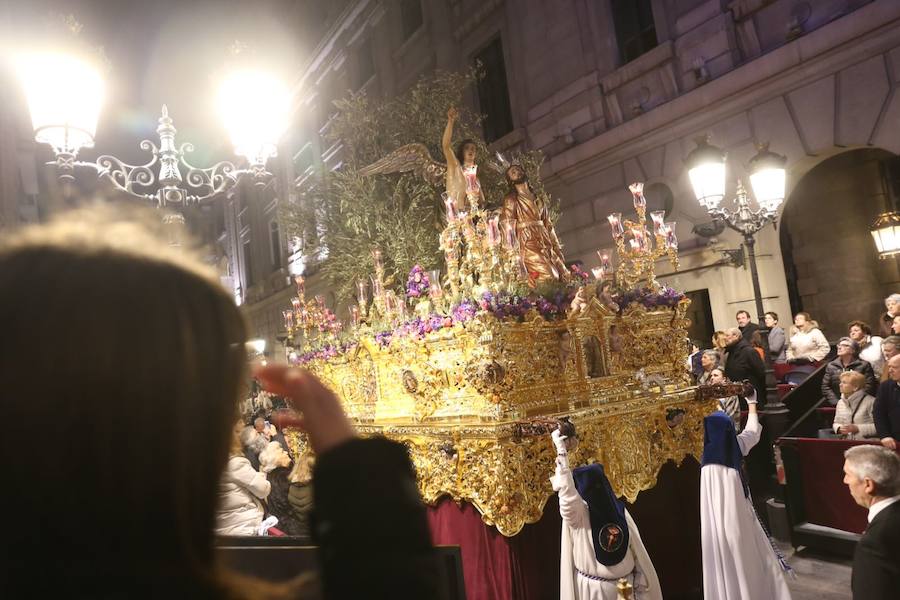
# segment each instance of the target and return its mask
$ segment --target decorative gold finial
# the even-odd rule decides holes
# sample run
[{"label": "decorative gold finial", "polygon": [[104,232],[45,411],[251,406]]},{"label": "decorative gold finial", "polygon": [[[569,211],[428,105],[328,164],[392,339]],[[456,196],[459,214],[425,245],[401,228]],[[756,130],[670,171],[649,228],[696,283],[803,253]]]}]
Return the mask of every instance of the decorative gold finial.
[{"label": "decorative gold finial", "polygon": [[633,600],[633,586],[624,578],[618,579],[617,588],[618,596],[617,600]]}]

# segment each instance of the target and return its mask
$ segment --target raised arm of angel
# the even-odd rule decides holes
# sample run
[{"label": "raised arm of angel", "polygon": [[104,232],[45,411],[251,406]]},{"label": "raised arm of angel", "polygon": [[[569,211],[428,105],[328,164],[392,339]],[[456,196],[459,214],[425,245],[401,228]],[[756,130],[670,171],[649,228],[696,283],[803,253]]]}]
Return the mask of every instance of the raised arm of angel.
[{"label": "raised arm of angel", "polygon": [[451,145],[453,130],[453,126],[458,117],[458,110],[451,106],[448,110],[447,116],[448,116],[447,124],[443,133],[441,146],[449,168],[458,168],[460,165]]}]

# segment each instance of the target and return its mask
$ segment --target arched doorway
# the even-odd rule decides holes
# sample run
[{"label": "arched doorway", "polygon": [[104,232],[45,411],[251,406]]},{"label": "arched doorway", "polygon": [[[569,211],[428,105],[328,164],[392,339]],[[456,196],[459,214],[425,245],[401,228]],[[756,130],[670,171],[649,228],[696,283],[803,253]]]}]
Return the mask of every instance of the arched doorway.
[{"label": "arched doorway", "polygon": [[[846,324],[852,319],[863,319],[877,329],[877,320],[883,309],[882,298],[900,289],[897,259],[879,260],[868,228],[876,216],[890,204],[890,160],[898,160],[892,153],[879,149],[856,149],[828,158],[807,172],[795,186],[786,202],[781,221],[780,240],[792,312],[807,311],[816,320],[829,340],[835,340],[846,333]],[[791,320],[782,318],[785,325]]]}]

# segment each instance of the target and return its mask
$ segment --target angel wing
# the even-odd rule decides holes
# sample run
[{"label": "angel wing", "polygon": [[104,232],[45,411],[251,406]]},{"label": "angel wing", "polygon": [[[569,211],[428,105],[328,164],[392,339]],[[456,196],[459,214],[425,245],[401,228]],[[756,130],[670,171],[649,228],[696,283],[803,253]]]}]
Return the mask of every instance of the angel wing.
[{"label": "angel wing", "polygon": [[360,170],[361,175],[366,176],[413,171],[428,182],[434,185],[442,184],[447,168],[445,164],[433,160],[426,146],[421,143],[411,143],[396,149],[384,157]]}]

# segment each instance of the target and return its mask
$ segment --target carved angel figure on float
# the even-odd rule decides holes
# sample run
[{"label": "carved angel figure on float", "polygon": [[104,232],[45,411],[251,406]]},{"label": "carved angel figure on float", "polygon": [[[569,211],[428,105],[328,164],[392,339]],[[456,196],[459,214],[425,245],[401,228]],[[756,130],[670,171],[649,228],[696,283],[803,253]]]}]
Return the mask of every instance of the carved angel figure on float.
[{"label": "carved angel figure on float", "polygon": [[447,114],[448,120],[442,136],[441,145],[446,163],[434,161],[424,143],[412,143],[404,145],[372,164],[360,169],[360,174],[364,176],[383,174],[414,172],[433,185],[439,185],[443,177],[446,191],[445,198],[448,215],[469,212],[483,208],[485,204],[480,182],[477,175],[477,145],[474,140],[467,138],[458,143],[455,150],[452,146],[453,127],[459,115],[456,107],[450,107]]},{"label": "carved angel figure on float", "polygon": [[[508,186],[499,211],[486,211],[485,198],[478,175],[476,141],[469,139],[462,140],[454,149],[451,144],[454,124],[458,117],[457,109],[451,106],[441,143],[447,164],[433,160],[425,144],[413,143],[401,147],[360,171],[363,176],[404,172],[414,172],[433,185],[438,185],[443,176],[446,190],[443,195],[449,227],[442,235],[441,242],[446,254],[451,285],[458,281],[463,288],[479,287],[493,290],[501,279],[498,270],[515,271],[517,278],[533,287],[537,281],[568,279],[568,274],[560,244],[552,225],[544,198],[534,192],[521,164],[511,163],[498,152],[498,162],[488,161],[487,165],[503,176]],[[506,250],[500,252],[495,249],[502,243]]]}]

